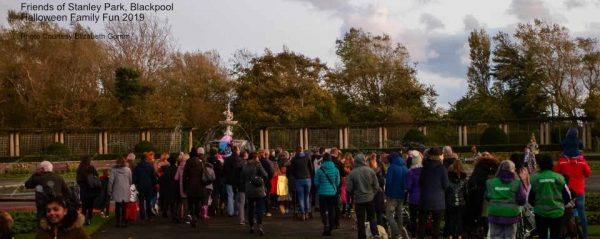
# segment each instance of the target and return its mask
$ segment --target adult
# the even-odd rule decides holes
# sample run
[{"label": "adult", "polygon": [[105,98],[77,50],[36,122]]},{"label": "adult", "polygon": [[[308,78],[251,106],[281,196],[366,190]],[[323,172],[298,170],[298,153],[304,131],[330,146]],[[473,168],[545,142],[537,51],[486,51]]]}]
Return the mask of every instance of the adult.
[{"label": "adult", "polygon": [[25,187],[29,189],[35,189],[35,199],[37,212],[36,217],[39,221],[46,213],[46,206],[47,200],[49,196],[53,196],[60,197],[58,196],[66,197],[70,194],[70,190],[62,177],[54,173],[53,172],[53,166],[51,162],[47,161],[41,161],[37,166],[36,172],[25,182]]},{"label": "adult", "polygon": [[578,130],[575,128],[571,128],[567,131],[566,138],[561,143],[562,148],[563,150],[562,155],[554,167],[554,171],[558,173],[569,177],[568,187],[574,191],[576,195],[575,198],[576,211],[581,221],[583,239],[588,237],[588,225],[585,210],[585,179],[590,176],[592,172],[585,158],[580,151],[582,144],[578,137]]},{"label": "adult", "polygon": [[80,199],[82,203],[82,212],[85,217],[85,224],[90,226],[93,213],[93,205],[96,198],[100,194],[101,184],[97,171],[93,165],[91,165],[91,156],[83,156],[76,172],[76,181],[79,186],[80,190]]},{"label": "adult", "polygon": [[[203,181],[203,175],[205,172],[204,167],[206,167],[203,158],[194,157],[189,159],[186,163],[183,174],[183,180],[184,188],[185,192],[188,197],[189,210],[191,215],[191,221],[190,223],[191,227],[196,227],[196,224],[200,216],[200,209],[206,197],[208,197],[206,190],[206,182]],[[203,154],[199,154],[198,156],[203,156]]]},{"label": "adult", "polygon": [[357,224],[358,239],[366,239],[365,220],[365,212],[370,226],[371,234],[378,236],[379,234],[376,221],[373,202],[376,193],[379,189],[379,186],[376,174],[371,168],[367,166],[364,154],[358,154],[355,158],[355,163],[353,168],[348,177],[346,189],[351,196],[355,205]]},{"label": "adult", "polygon": [[259,155],[255,153],[251,153],[247,162],[242,171],[241,178],[245,188],[245,195],[248,202],[248,214],[247,216],[250,228],[249,232],[253,233],[257,231],[260,236],[264,235],[262,224],[262,217],[264,212],[266,192],[267,176],[267,172],[263,169],[259,159]]},{"label": "adult", "polygon": [[237,196],[237,183],[238,179],[236,174],[241,163],[240,154],[240,150],[239,146],[234,146],[232,154],[224,160],[223,170],[223,174],[225,187],[227,194],[227,215],[230,217],[234,216],[235,210],[235,199]]},{"label": "adult", "polygon": [[176,203],[178,207],[178,220],[183,220],[184,216],[188,213],[188,206],[187,195],[184,188],[183,179],[184,179],[183,174],[186,163],[189,158],[189,154],[180,152],[178,159],[179,163],[177,167],[177,170],[174,178],[178,185],[179,193],[179,197],[176,197],[177,201]]},{"label": "adult", "polygon": [[273,161],[268,158],[270,154],[268,149],[265,149],[259,153],[259,160],[262,167],[267,173],[266,184],[265,184],[267,192],[267,194],[265,197],[265,205],[266,203],[265,210],[266,216],[269,217],[271,216],[270,209],[272,203],[274,203],[269,195],[269,191],[270,193],[272,189],[272,184],[270,183],[275,174],[275,167]]},{"label": "adult", "polygon": [[90,239],[91,237],[85,233],[82,227],[85,221],[85,217],[76,210],[71,208],[67,203],[66,200],[61,197],[50,197],[47,202],[45,217],[41,219],[36,236],[37,239],[54,239],[58,238],[63,239]]},{"label": "adult", "polygon": [[427,152],[428,156],[424,163],[419,183],[421,195],[419,203],[420,207],[418,227],[418,238],[421,239],[425,238],[425,229],[428,216],[431,215],[432,220],[431,235],[433,239],[439,238],[440,234],[440,223],[442,214],[445,209],[445,193],[449,183],[447,171],[442,162],[443,158],[442,151],[436,147],[431,149]]},{"label": "adult", "polygon": [[236,171],[237,185],[238,191],[236,199],[236,204],[238,211],[238,217],[240,225],[244,225],[246,221],[245,217],[246,197],[245,182],[242,177],[243,168],[247,165],[247,161],[250,159],[247,150],[240,153],[241,162],[240,160],[240,165]]},{"label": "adult", "polygon": [[[400,231],[403,226],[403,218],[402,214],[403,206],[403,202],[405,198],[406,184],[406,178],[408,174],[408,170],[403,159],[398,153],[394,152],[388,156],[390,163],[387,173],[385,183],[386,206],[385,209],[386,215],[391,231],[391,238],[400,238]],[[395,217],[399,220],[396,223]]]},{"label": "adult", "polygon": [[494,157],[485,157],[481,156],[475,162],[473,171],[467,182],[467,209],[465,213],[465,225],[467,226],[466,230],[469,236],[479,236],[483,237],[487,233],[489,224],[487,218],[487,201],[483,199],[485,198],[486,181],[490,178],[494,177],[497,171],[500,162]]},{"label": "adult", "polygon": [[127,204],[130,200],[131,192],[130,188],[133,183],[132,172],[127,166],[124,157],[121,157],[116,160],[116,164],[112,167],[109,179],[108,188],[108,193],[112,199],[115,203],[115,207],[116,227],[125,227],[127,224],[125,219]]},{"label": "adult", "polygon": [[377,154],[373,153],[368,156],[367,162],[368,166],[375,171],[378,182],[379,188],[376,193],[373,202],[376,216],[377,220],[377,225],[383,225],[383,219],[385,212],[385,195],[384,191],[385,181],[385,177],[386,177],[384,168],[382,162],[377,159]]},{"label": "adult", "polygon": [[338,201],[337,199],[338,191],[340,187],[340,175],[339,171],[331,160],[330,155],[326,153],[322,157],[321,167],[315,172],[314,182],[316,193],[319,198],[321,218],[324,226],[323,235],[326,236],[332,236],[331,232],[334,228],[335,224],[335,208]]},{"label": "adult", "polygon": [[[219,148],[211,148],[208,156],[206,160],[212,167],[215,174],[215,179],[212,185],[212,191],[210,191],[210,195],[212,202],[206,210],[210,211],[209,215],[212,216],[216,215],[221,209],[221,205],[224,204],[224,200],[221,200],[226,196],[225,187],[223,173],[223,162],[218,158],[220,157],[219,152]],[[221,210],[221,214],[223,214]]]},{"label": "adult", "polygon": [[176,203],[179,192],[178,191],[178,185],[175,179],[175,175],[177,171],[176,159],[173,157],[168,157],[166,162],[161,168],[162,175],[158,178],[160,198],[159,197],[160,207],[163,217],[170,217],[173,222],[177,222],[177,203]]},{"label": "adult", "polygon": [[349,171],[346,171],[345,165],[342,159],[340,150],[336,148],[332,148],[330,151],[331,160],[334,164],[338,171],[340,175],[341,181],[339,192],[336,198],[337,200],[335,208],[334,228],[339,228],[340,223],[339,222],[340,217],[344,209],[344,205],[347,201],[346,194],[346,185],[345,181]]},{"label": "adult", "polygon": [[294,179],[295,183],[295,189],[298,202],[299,206],[298,217],[302,220],[307,220],[311,209],[310,199],[311,181],[313,170],[313,166],[311,162],[309,157],[302,151],[302,147],[298,147],[294,156],[291,161],[290,168],[289,170]]},{"label": "adult", "polygon": [[152,217],[152,205],[151,201],[156,193],[157,180],[156,173],[154,167],[150,164],[153,160],[153,153],[149,153],[145,153],[145,159],[140,160],[140,162],[134,167],[133,174],[133,181],[135,185],[138,192],[138,199],[140,210],[140,218],[143,224]]},{"label": "adult", "polygon": [[412,160],[412,164],[408,172],[406,180],[406,188],[408,195],[409,211],[410,217],[409,230],[412,237],[416,237],[418,217],[419,213],[419,209],[420,199],[421,192],[419,183],[422,171],[422,154],[416,150],[411,150],[409,155]]},{"label": "adult", "polygon": [[458,160],[458,158],[457,154],[454,153],[451,147],[452,146],[447,145],[445,146],[444,146],[442,150],[443,156],[443,164],[446,169],[449,169],[450,165],[451,165],[455,162],[454,161]]},{"label": "adult", "polygon": [[520,218],[521,206],[525,204],[526,200],[526,192],[520,180],[516,177],[515,168],[515,164],[509,160],[505,160],[500,163],[497,174],[494,178],[486,180],[486,199],[489,203],[488,211],[489,231],[490,237],[494,239],[511,239],[516,237],[517,223]]},{"label": "adult", "polygon": [[552,158],[548,155],[542,155],[539,160],[540,172],[532,176],[531,181],[531,191],[529,197],[529,201],[534,208],[535,212],[536,229],[540,238],[548,238],[548,231],[550,231],[550,238],[555,239],[559,238],[560,229],[564,211],[564,203],[570,201],[570,194],[565,184],[565,178],[561,175],[552,171],[553,165]]}]

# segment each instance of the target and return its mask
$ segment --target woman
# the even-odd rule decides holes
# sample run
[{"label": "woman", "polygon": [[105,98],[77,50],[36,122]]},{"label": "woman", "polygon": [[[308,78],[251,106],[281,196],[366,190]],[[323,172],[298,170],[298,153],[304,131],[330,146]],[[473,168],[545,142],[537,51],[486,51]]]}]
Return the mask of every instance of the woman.
[{"label": "woman", "polygon": [[[183,174],[183,183],[185,192],[188,197],[189,208],[191,217],[190,227],[196,227],[196,224],[200,216],[200,212],[202,204],[204,200],[207,196],[206,187],[203,182],[204,162],[203,160],[197,157],[194,157],[189,159],[186,163]],[[198,156],[203,157],[201,154]]]},{"label": "woman", "polygon": [[[264,235],[262,224],[262,219],[265,205],[266,189],[267,178],[268,176],[266,171],[262,167],[257,154],[254,152],[250,154],[249,159],[243,169],[241,174],[242,182],[245,187],[245,194],[248,204],[248,214],[247,216],[250,228],[250,233],[257,231],[260,236]],[[256,222],[256,229],[254,226]]]},{"label": "woman", "polygon": [[522,184],[517,178],[515,172],[515,164],[509,160],[505,160],[500,163],[498,171],[494,178],[487,180],[486,185],[486,199],[489,203],[488,211],[489,231],[490,238],[497,239],[511,239],[516,237],[517,223],[520,219],[521,207],[526,201],[526,194]]},{"label": "woman", "polygon": [[385,185],[385,175],[386,177],[385,171],[383,168],[383,164],[380,164],[377,159],[377,154],[373,153],[369,155],[368,161],[369,167],[375,171],[377,178],[379,186],[379,190],[376,192],[375,197],[373,201],[376,215],[377,219],[377,224],[383,226],[383,217],[385,213],[385,207],[384,190],[383,189]]},{"label": "woman", "polygon": [[450,239],[455,238],[461,239],[463,236],[463,217],[465,209],[466,180],[467,176],[460,160],[455,160],[448,170],[449,186],[446,192],[446,223],[444,233],[446,237]]},{"label": "woman", "polygon": [[177,204],[179,205],[178,210],[178,218],[179,220],[183,220],[188,211],[188,206],[187,195],[185,192],[183,185],[183,174],[186,163],[190,156],[186,153],[181,152],[178,158],[179,164],[178,164],[176,173],[174,177],[175,180],[179,186],[179,197],[176,197],[178,200]]},{"label": "woman", "polygon": [[352,214],[351,212],[352,210],[352,198],[348,193],[346,189],[348,176],[347,176],[354,167],[354,159],[352,153],[349,152],[342,156],[341,162],[343,163],[344,167],[344,173],[346,176],[342,178],[341,195],[341,200],[343,204],[343,208],[342,213],[345,217],[350,218]]},{"label": "woman", "polygon": [[493,177],[497,171],[499,162],[495,157],[485,157],[483,156],[476,159],[473,171],[467,182],[467,194],[465,224],[468,228],[465,228],[470,235],[468,236],[484,236],[488,231],[487,208],[487,204],[484,199],[485,196],[486,182],[489,178]]},{"label": "woman", "polygon": [[69,208],[63,197],[53,197],[48,199],[46,207],[46,215],[40,221],[40,225],[37,232],[36,239],[90,239],[91,237],[85,233],[82,227],[86,219],[83,215],[78,213],[76,209]]},{"label": "woman", "polygon": [[133,183],[132,174],[130,169],[126,166],[125,157],[120,157],[116,162],[116,163],[111,170],[108,186],[108,193],[112,199],[115,203],[115,207],[116,227],[126,227],[125,213],[126,215],[126,205],[130,200],[131,192],[130,188]]},{"label": "woman", "polygon": [[240,154],[241,161],[239,166],[236,170],[237,185],[236,186],[238,189],[238,195],[236,198],[236,203],[238,210],[238,214],[239,224],[241,225],[245,225],[245,215],[246,217],[245,211],[246,203],[245,184],[244,184],[241,176],[243,169],[246,165],[248,160],[249,160],[249,155],[247,151],[242,151]]},{"label": "woman", "polygon": [[550,233],[550,238],[553,239],[559,238],[559,233],[561,225],[561,220],[564,214],[564,203],[571,201],[571,196],[566,187],[565,178],[561,175],[552,171],[553,167],[553,163],[552,158],[548,155],[542,155],[539,160],[540,172],[532,176],[531,181],[531,191],[529,197],[529,201],[535,209],[535,216],[536,228],[540,238],[548,238],[548,230]]},{"label": "woman", "polygon": [[330,154],[324,154],[320,169],[315,172],[314,183],[318,197],[319,197],[320,209],[321,216],[324,227],[323,236],[332,236],[331,232],[335,225],[335,209],[337,201],[337,194],[340,184],[340,173],[331,160]]},{"label": "woman", "polygon": [[454,153],[451,147],[452,146],[447,145],[443,147],[443,158],[444,156],[443,164],[447,170],[458,158],[457,154]]},{"label": "woman", "polygon": [[411,150],[410,156],[412,159],[412,164],[407,175],[406,184],[406,188],[409,196],[408,197],[410,219],[409,230],[412,236],[416,237],[417,224],[419,203],[420,203],[420,188],[419,184],[420,178],[422,171],[422,154],[416,150]]},{"label": "woman", "polygon": [[447,171],[443,165],[443,156],[441,150],[438,148],[431,148],[428,152],[429,157],[424,163],[419,183],[421,195],[420,201],[419,203],[420,207],[418,227],[418,238],[421,239],[425,238],[425,229],[428,217],[431,213],[432,223],[431,233],[433,239],[439,238],[440,230],[440,222],[442,214],[445,209],[445,192],[449,184]]},{"label": "woman", "polygon": [[94,201],[99,194],[101,187],[101,183],[97,172],[95,168],[91,163],[91,157],[87,156],[82,157],[76,173],[76,181],[80,188],[80,197],[82,204],[82,212],[85,216],[85,225],[90,225],[93,213],[93,205]]}]

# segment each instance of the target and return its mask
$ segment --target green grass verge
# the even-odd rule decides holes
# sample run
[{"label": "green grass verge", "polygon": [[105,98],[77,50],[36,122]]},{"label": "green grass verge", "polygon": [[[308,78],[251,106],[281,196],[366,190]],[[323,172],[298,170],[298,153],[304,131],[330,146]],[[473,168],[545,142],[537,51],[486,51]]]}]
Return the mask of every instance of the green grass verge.
[{"label": "green grass verge", "polygon": [[[108,218],[102,218],[99,214],[95,214],[93,218],[92,217],[92,221],[91,225],[85,226],[84,227],[84,231],[89,235],[91,235],[100,229],[103,225],[111,220],[112,220],[114,215],[112,215]],[[16,234],[14,239],[34,239],[36,235],[36,232],[30,232],[28,233]]]}]

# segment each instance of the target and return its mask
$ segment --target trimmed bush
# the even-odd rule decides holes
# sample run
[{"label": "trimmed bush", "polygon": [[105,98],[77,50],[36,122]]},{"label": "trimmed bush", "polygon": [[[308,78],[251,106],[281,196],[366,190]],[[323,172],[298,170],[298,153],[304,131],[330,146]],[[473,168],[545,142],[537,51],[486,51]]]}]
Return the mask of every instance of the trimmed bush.
[{"label": "trimmed bush", "polygon": [[406,142],[414,142],[423,144],[427,144],[428,141],[426,136],[421,132],[419,130],[412,128],[414,129],[410,129],[405,135],[403,139]]},{"label": "trimmed bush", "polygon": [[151,142],[147,141],[142,141],[137,144],[136,144],[134,149],[135,153],[142,153],[151,151],[155,151],[155,148]]},{"label": "trimmed bush", "polygon": [[494,145],[505,144],[507,141],[507,136],[505,132],[497,126],[491,126],[487,128],[486,128],[481,136],[480,140],[480,144],[483,145]]},{"label": "trimmed bush", "polygon": [[68,147],[62,143],[55,142],[55,143],[50,144],[46,149],[45,151],[47,155],[51,155],[64,156],[71,155],[71,153]]},{"label": "trimmed bush", "polygon": [[13,228],[12,229],[14,234],[28,233],[35,232],[37,228],[37,222],[36,217],[34,212],[12,212],[10,213],[13,218],[14,222]]}]

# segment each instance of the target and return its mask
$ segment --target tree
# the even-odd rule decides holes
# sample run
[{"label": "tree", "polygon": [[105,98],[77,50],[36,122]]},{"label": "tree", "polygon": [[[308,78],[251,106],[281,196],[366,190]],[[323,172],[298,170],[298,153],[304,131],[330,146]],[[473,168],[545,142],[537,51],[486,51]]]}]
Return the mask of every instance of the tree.
[{"label": "tree", "polygon": [[432,116],[436,94],[432,86],[426,86],[418,82],[416,78],[416,69],[409,64],[409,54],[406,48],[398,43],[394,43],[388,35],[374,36],[362,30],[351,28],[342,39],[336,41],[336,53],[340,57],[342,64],[333,74],[326,78],[326,86],[333,94],[341,109],[349,118],[353,122],[359,122],[407,121],[414,120],[413,117],[420,119]]},{"label": "tree", "polygon": [[237,97],[234,108],[239,119],[248,125],[269,124],[317,124],[342,122],[344,119],[338,111],[334,100],[329,92],[321,88],[320,84],[328,73],[328,68],[317,59],[312,59],[285,49],[282,53],[274,54],[268,50],[262,56],[252,59],[248,67],[240,66],[236,71],[238,76],[236,91]]},{"label": "tree", "polygon": [[490,67],[490,39],[486,32],[482,29],[479,31],[472,31],[468,39],[470,50],[469,57],[470,55],[471,63],[469,67],[468,66],[467,79],[469,88],[468,95],[471,96],[487,97],[491,95],[490,90],[491,86]]}]

